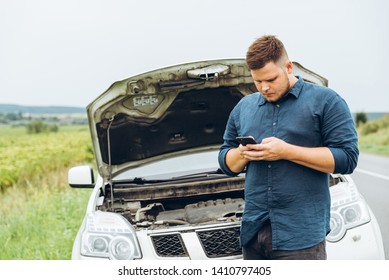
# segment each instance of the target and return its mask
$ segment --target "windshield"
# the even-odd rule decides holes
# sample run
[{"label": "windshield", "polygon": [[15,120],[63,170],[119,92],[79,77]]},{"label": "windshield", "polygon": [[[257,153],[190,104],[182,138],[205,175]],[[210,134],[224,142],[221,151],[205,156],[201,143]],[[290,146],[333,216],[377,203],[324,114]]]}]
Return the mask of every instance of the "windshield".
[{"label": "windshield", "polygon": [[168,180],[176,177],[201,173],[214,172],[219,169],[218,158],[218,150],[214,151],[204,152],[193,154],[182,155],[175,157],[157,161],[125,171],[114,178],[114,180],[130,180],[136,178],[141,178],[147,180]]}]

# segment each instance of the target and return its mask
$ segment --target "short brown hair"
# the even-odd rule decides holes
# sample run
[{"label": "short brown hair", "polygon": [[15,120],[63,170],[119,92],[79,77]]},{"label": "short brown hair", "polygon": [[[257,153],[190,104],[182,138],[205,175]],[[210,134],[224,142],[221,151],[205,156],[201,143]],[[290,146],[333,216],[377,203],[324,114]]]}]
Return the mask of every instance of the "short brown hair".
[{"label": "short brown hair", "polygon": [[266,63],[271,62],[278,63],[282,57],[288,58],[286,50],[283,43],[273,35],[266,35],[257,39],[252,43],[247,52],[246,57],[246,62],[250,70],[260,69],[260,68],[264,67]]}]

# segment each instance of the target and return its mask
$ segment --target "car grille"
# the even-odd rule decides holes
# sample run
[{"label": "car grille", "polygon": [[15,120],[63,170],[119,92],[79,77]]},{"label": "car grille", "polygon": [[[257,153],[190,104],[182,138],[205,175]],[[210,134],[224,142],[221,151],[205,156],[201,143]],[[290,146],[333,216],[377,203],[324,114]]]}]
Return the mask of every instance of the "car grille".
[{"label": "car grille", "polygon": [[202,231],[196,232],[200,240],[207,257],[212,258],[230,256],[238,255],[242,254],[239,237],[240,233],[240,227],[234,227],[230,228],[226,228],[208,231]]},{"label": "car grille", "polygon": [[187,254],[185,246],[179,234],[170,234],[168,235],[152,236],[151,238],[156,252],[158,256],[165,257],[182,257],[187,256]]},{"label": "car grille", "polygon": [[[205,253],[207,257],[212,258],[241,255],[242,253],[239,237],[240,233],[240,226],[234,227],[211,230],[202,230],[196,232]],[[179,233],[174,233],[176,234],[150,236],[152,241],[157,255],[161,257],[187,257],[188,255],[185,245]]]}]

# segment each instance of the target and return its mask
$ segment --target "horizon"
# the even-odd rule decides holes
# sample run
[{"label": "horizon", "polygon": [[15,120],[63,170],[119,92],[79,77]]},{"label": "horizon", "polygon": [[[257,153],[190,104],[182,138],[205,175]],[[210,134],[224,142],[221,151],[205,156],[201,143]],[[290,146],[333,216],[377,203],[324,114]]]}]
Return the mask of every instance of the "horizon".
[{"label": "horizon", "polygon": [[[79,105],[70,106],[72,105],[30,105],[16,104],[4,103],[0,103],[0,113],[2,113],[1,110],[3,106],[11,106],[22,107],[41,108],[70,108],[85,109],[87,108]],[[353,114],[359,113],[374,114],[389,114],[389,109],[386,111],[349,111]]]}]

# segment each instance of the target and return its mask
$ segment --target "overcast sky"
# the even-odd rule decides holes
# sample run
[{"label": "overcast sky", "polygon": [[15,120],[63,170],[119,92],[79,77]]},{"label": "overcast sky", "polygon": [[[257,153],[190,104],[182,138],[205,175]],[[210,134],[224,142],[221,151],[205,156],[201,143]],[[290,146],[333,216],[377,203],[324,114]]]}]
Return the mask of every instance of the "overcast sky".
[{"label": "overcast sky", "polygon": [[347,101],[352,112],[389,112],[389,55],[389,0],[283,0],[279,1],[245,0],[105,0],[0,0],[0,103],[27,105],[48,105],[85,106],[104,91],[114,82],[142,72],[169,65],[198,60],[230,57],[244,57],[248,46],[257,38],[265,34],[274,34],[286,44],[290,59],[328,78],[330,86]]}]

